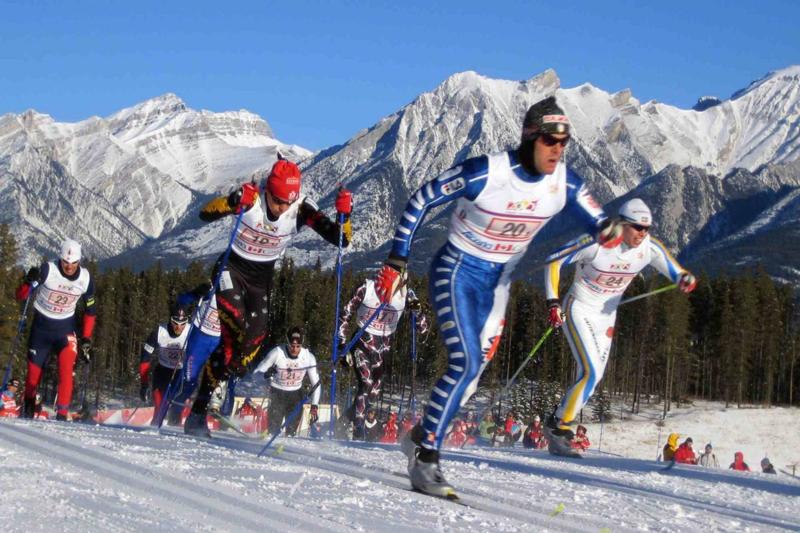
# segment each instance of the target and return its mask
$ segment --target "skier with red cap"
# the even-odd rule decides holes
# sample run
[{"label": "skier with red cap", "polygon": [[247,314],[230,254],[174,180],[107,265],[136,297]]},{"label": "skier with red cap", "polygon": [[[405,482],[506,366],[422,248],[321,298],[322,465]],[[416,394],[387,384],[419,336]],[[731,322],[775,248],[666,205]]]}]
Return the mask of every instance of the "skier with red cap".
[{"label": "skier with red cap", "polygon": [[[260,186],[254,183],[246,183],[229,195],[216,198],[201,208],[200,217],[203,221],[212,222],[227,216],[243,213],[232,244],[232,252],[219,277],[219,286],[216,293],[218,311],[221,325],[221,342],[210,357],[202,373],[201,382],[191,413],[184,425],[185,433],[207,436],[206,415],[211,394],[219,382],[234,376],[242,376],[262,358],[262,344],[267,335],[268,294],[276,261],[282,256],[296,233],[304,226],[309,226],[331,244],[339,246],[339,223],[330,220],[311,199],[301,195],[301,173],[296,164],[280,156]],[[345,219],[342,226],[343,246],[348,246],[352,233],[350,219],[352,208],[352,193],[341,187],[335,201],[336,210]],[[215,279],[221,264],[221,257],[215,267],[211,279]]]}]

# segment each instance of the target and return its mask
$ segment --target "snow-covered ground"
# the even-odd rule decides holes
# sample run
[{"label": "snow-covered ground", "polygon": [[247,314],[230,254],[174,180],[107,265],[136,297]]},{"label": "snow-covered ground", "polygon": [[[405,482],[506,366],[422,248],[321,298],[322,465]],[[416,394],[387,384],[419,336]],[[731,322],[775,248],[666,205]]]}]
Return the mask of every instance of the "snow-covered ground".
[{"label": "snow-covered ground", "polygon": [[[602,451],[590,450],[583,460],[569,460],[518,448],[476,448],[445,452],[442,463],[447,477],[459,490],[464,506],[411,492],[405,473],[405,460],[397,446],[280,438],[264,457],[256,457],[264,442],[218,432],[210,442],[186,437],[169,427],[161,432],[43,421],[0,419],[0,479],[4,495],[0,521],[8,531],[273,531],[632,531],[759,531],[800,530],[800,480],[782,473],[776,476],[680,466],[665,470],[665,464],[654,461],[658,428],[653,421],[639,417],[604,425]],[[662,444],[669,430],[692,436],[699,447],[711,439],[725,465],[735,449],[742,450],[753,468],[766,450],[779,469],[797,457],[800,409],[722,410],[718,405],[708,404],[673,412],[662,431]],[[588,425],[595,448],[599,442],[599,425]]]}]

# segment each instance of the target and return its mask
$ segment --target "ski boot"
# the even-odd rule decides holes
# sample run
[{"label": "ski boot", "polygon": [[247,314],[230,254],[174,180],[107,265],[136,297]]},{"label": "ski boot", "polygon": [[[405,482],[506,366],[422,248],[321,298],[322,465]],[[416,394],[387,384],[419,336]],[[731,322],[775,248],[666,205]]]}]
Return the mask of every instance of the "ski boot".
[{"label": "ski boot", "polygon": [[198,437],[209,438],[211,437],[208,427],[205,413],[199,413],[191,412],[184,422],[184,433],[190,435]]},{"label": "ski boot", "polygon": [[573,448],[570,443],[574,440],[574,434],[572,430],[564,427],[552,414],[547,420],[543,429],[548,442],[548,451],[553,455],[576,458],[580,458],[583,456]]},{"label": "ski boot", "polygon": [[366,428],[365,424],[364,419],[357,419],[354,424],[353,430],[352,441],[366,441]]},{"label": "ski boot", "polygon": [[409,476],[413,488],[422,493],[452,500],[458,500],[458,496],[455,490],[445,479],[441,471],[439,464],[439,453],[436,451],[422,449],[414,460],[414,464],[409,470]]},{"label": "ski boot", "polygon": [[35,414],[35,400],[33,399],[23,398],[22,408],[20,412],[20,418],[33,419]]},{"label": "ski boot", "polygon": [[58,421],[66,421],[68,420],[67,415],[59,413],[57,413],[56,416],[55,420]]},{"label": "ski boot", "polygon": [[181,405],[176,405],[170,407],[168,411],[167,418],[167,424],[170,426],[181,426],[182,416],[183,406]]}]

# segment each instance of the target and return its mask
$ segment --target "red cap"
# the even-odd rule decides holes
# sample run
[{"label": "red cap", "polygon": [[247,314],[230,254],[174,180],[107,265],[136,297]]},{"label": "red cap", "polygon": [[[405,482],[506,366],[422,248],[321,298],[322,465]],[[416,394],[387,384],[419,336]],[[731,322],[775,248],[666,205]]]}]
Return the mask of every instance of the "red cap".
[{"label": "red cap", "polygon": [[292,202],[298,198],[300,190],[301,178],[300,170],[295,163],[287,160],[281,159],[274,164],[267,179],[267,183],[266,188],[273,197],[283,201]]}]

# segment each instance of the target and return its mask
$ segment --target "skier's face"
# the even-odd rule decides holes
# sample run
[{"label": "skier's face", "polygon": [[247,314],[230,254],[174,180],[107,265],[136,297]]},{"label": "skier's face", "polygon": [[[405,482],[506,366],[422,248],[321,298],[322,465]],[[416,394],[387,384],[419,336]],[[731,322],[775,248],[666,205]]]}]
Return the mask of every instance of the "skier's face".
[{"label": "skier's face", "polygon": [[290,208],[293,202],[288,202],[274,197],[268,190],[264,192],[267,202],[268,207],[270,211],[273,215],[280,216]]},{"label": "skier's face", "polygon": [[288,345],[289,354],[294,357],[298,356],[302,348],[302,344],[299,342],[291,341]]},{"label": "skier's face", "polygon": [[647,235],[650,227],[627,223],[623,225],[623,240],[627,246],[634,248],[639,246]]},{"label": "skier's face", "polygon": [[75,274],[79,267],[79,261],[73,262],[68,262],[62,259],[61,258],[60,263],[62,270],[67,276],[71,276]]},{"label": "skier's face", "polygon": [[534,145],[534,164],[538,173],[545,175],[552,174],[560,160],[566,145],[569,140],[569,135],[565,134],[543,134],[536,138]]}]

